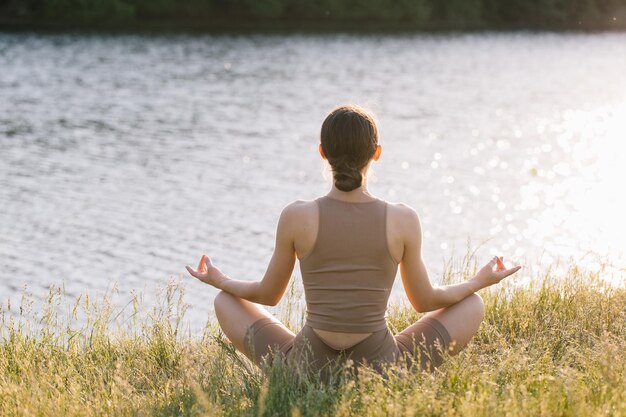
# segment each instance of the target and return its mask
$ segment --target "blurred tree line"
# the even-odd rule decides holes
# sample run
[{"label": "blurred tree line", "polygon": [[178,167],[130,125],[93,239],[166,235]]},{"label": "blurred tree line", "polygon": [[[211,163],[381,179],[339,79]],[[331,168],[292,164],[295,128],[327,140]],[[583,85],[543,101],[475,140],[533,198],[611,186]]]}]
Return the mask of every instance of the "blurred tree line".
[{"label": "blurred tree line", "polygon": [[564,29],[585,28],[600,29],[616,27],[624,29],[626,17],[626,0],[344,0],[0,0],[0,22],[7,23],[56,24],[73,24],[102,26],[129,25],[156,22],[176,22],[183,25],[187,22],[194,22],[208,29],[244,23],[250,26],[270,24],[279,27],[283,26],[296,27],[301,24],[308,28],[323,27],[340,28],[346,23],[366,30],[369,23],[376,27],[427,29],[518,28],[549,28]]}]

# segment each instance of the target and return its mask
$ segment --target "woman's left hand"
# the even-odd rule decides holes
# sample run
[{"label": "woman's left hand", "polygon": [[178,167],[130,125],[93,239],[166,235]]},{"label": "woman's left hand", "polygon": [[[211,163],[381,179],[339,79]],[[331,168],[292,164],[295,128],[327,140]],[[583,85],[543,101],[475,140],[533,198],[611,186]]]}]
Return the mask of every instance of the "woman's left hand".
[{"label": "woman's left hand", "polygon": [[213,286],[221,290],[221,285],[223,281],[229,279],[220,269],[213,265],[209,257],[204,254],[201,259],[197,271],[188,265],[186,267],[187,271],[194,277],[205,283]]}]

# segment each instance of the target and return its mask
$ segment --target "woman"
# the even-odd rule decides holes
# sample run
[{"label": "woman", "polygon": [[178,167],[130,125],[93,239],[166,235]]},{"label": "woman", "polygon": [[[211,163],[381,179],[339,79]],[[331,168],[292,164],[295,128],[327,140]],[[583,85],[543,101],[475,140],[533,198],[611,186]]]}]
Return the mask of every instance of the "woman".
[{"label": "woman", "polygon": [[[358,106],[340,106],[331,112],[322,124],[319,154],[332,166],[334,183],[329,193],[312,201],[295,201],[284,208],[278,221],[275,250],[263,279],[259,282],[230,279],[204,255],[199,270],[186,267],[192,276],[221,290],[215,298],[215,311],[221,328],[236,348],[258,364],[265,360],[271,362],[277,350],[295,363],[306,364],[313,372],[327,369],[338,358],[351,358],[355,367],[368,363],[378,370],[385,364],[404,358],[410,366],[416,362],[421,369],[432,369],[442,362],[442,352],[457,353],[468,343],[478,329],[483,317],[483,303],[476,291],[499,282],[519,270],[519,266],[507,270],[495,256],[472,279],[458,284],[432,287],[421,255],[422,233],[418,214],[410,207],[401,203],[389,203],[368,193],[366,180],[371,163],[379,160],[381,153],[376,122],[370,113]],[[294,268],[296,257],[299,259],[307,307],[306,323],[297,336],[259,304],[275,306],[284,294]],[[417,312],[428,312],[422,318],[394,336],[387,327],[385,315],[388,300],[398,266],[408,299]]]}]

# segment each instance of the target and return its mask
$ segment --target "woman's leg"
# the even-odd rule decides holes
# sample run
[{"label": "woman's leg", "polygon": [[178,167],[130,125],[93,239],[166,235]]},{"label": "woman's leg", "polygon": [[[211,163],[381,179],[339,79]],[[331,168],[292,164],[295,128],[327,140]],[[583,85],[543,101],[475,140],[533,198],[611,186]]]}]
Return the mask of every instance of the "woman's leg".
[{"label": "woman's leg", "polygon": [[419,350],[420,355],[420,365],[422,369],[437,367],[442,363],[443,359],[439,348],[446,349],[449,354],[454,355],[465,347],[478,330],[484,314],[484,307],[482,299],[478,294],[472,294],[454,305],[427,313],[419,320],[411,325],[395,336],[400,352],[406,352],[413,357],[417,354],[414,350]]},{"label": "woman's leg", "polygon": [[273,335],[277,343],[282,343],[290,338],[293,339],[296,335],[283,325],[279,320],[260,305],[240,298],[221,290],[217,295],[214,301],[215,312],[219,323],[222,330],[235,347],[244,354],[249,355],[244,339],[248,330],[253,323],[260,319],[272,320]]},{"label": "woman's leg", "polygon": [[456,354],[465,347],[477,332],[484,316],[484,307],[483,300],[478,294],[474,293],[454,305],[427,313],[424,317],[428,317],[433,318],[440,322],[446,329],[452,341],[449,352],[452,355]]}]

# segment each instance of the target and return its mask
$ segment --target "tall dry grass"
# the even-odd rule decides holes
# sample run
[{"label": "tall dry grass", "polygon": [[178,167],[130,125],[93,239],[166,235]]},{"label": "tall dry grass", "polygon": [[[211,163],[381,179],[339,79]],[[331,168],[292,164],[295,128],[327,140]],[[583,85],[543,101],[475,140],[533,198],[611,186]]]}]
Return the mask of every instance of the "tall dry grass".
[{"label": "tall dry grass", "polygon": [[[433,373],[409,373],[399,367],[382,376],[373,372],[364,372],[357,380],[348,373],[340,373],[330,386],[279,365],[259,369],[234,350],[211,319],[200,336],[183,332],[181,320],[185,312],[182,282],[171,281],[164,289],[159,303],[150,309],[144,307],[137,296],[127,308],[115,307],[106,296],[96,300],[84,296],[69,301],[58,288],[51,289],[48,300],[39,311],[31,311],[32,301],[24,297],[18,307],[4,305],[0,317],[0,416],[201,416],[453,416],[626,416],[626,288],[606,285],[598,274],[572,269],[558,276],[547,273],[525,288],[506,284],[481,293],[486,305],[486,318],[473,342],[459,356],[451,357]],[[281,314],[290,327],[296,331],[304,316],[297,308],[299,294],[293,285],[281,304]],[[420,316],[403,303],[390,306],[388,321],[391,330],[401,330]],[[460,270],[450,276],[466,277],[472,274],[472,265],[461,263]]]}]

